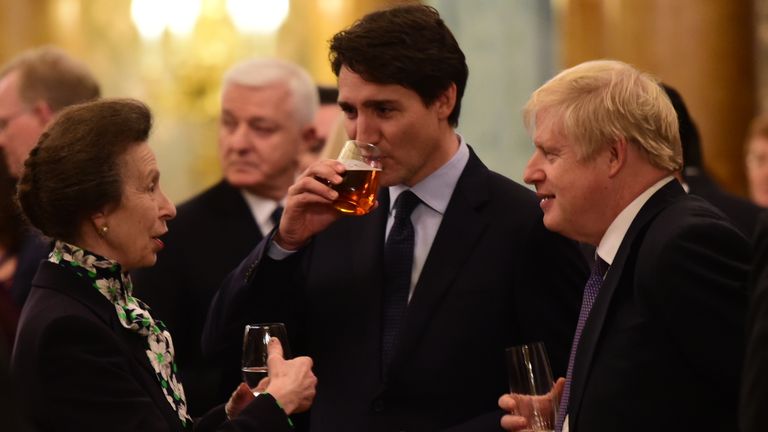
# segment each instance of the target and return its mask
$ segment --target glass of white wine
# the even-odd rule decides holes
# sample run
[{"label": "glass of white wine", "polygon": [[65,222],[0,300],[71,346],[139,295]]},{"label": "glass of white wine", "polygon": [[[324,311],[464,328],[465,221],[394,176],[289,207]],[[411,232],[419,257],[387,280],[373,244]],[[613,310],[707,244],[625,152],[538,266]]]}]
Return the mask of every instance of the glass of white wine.
[{"label": "glass of white wine", "polygon": [[291,358],[286,329],[283,323],[263,323],[261,324],[250,324],[245,326],[242,358],[241,369],[244,381],[254,392],[254,394],[259,394],[255,390],[260,382],[268,376],[268,367],[267,363],[268,353],[268,345],[271,338],[275,337],[280,341],[283,349],[284,358],[288,359]]},{"label": "glass of white wine", "polygon": [[549,360],[544,344],[539,342],[506,348],[506,358],[511,396],[515,399],[517,406],[516,414],[525,417],[528,422],[528,428],[523,431],[554,431],[557,407],[553,389],[554,384]]}]

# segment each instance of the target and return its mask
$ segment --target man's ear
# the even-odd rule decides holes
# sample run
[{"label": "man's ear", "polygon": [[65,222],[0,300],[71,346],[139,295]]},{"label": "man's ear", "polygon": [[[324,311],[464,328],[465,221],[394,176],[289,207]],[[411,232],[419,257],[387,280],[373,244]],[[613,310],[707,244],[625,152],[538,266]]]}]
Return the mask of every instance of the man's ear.
[{"label": "man's ear", "polygon": [[37,101],[32,108],[33,114],[38,118],[42,126],[44,127],[53,119],[54,115],[53,111],[48,104],[48,103],[43,100]]},{"label": "man's ear", "polygon": [[629,144],[626,138],[622,137],[614,140],[610,145],[608,149],[609,153],[609,157],[608,161],[609,165],[609,177],[614,178],[622,169],[627,161],[629,147],[628,149]]},{"label": "man's ear", "polygon": [[441,119],[447,119],[453,110],[456,104],[457,90],[456,84],[452,82],[448,88],[440,94],[432,106],[435,106],[437,110],[438,116]]},{"label": "man's ear", "polygon": [[304,152],[313,150],[317,146],[317,142],[318,138],[316,128],[312,125],[311,125],[304,128],[301,132],[301,142],[299,152]]}]

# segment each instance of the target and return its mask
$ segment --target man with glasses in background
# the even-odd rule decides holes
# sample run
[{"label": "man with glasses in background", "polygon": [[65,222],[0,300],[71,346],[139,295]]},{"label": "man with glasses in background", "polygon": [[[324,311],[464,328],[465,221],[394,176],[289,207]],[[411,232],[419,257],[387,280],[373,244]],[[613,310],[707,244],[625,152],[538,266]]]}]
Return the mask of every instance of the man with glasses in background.
[{"label": "man with glasses in background", "polygon": [[[60,110],[68,106],[98,98],[100,94],[99,85],[85,64],[71,57],[61,50],[53,47],[43,47],[22,53],[8,61],[0,70],[0,149],[4,150],[5,162],[12,177],[17,178],[22,171],[25,160],[47,126]],[[49,250],[48,244],[37,234],[26,230],[18,250],[10,252],[15,255],[16,263],[10,294],[20,309],[24,303],[39,262],[46,257]]]}]

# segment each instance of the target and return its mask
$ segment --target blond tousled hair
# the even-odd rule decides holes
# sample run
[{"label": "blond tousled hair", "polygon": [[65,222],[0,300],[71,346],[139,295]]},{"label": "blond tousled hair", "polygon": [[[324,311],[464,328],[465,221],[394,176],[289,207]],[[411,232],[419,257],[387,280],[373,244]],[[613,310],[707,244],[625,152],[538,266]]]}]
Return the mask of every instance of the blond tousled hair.
[{"label": "blond tousled hair", "polygon": [[670,101],[656,79],[623,62],[607,60],[585,62],[561,72],[534,92],[524,107],[524,121],[526,127],[532,135],[536,126],[536,113],[547,111],[547,117],[559,123],[553,125],[559,133],[575,141],[579,147],[579,159],[590,160],[603,148],[621,137],[637,146],[653,166],[670,171],[678,171],[682,165],[682,152],[676,113]]}]

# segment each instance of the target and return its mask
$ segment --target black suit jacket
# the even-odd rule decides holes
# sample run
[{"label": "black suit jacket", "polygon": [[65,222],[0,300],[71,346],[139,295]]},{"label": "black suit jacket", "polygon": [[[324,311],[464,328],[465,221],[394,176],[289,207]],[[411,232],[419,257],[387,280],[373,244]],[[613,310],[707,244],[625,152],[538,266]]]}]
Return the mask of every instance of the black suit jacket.
[{"label": "black suit jacket", "polygon": [[[122,327],[112,304],[87,281],[70,271],[50,262],[42,262],[33,283],[33,287],[23,310],[12,358],[12,374],[23,390],[21,399],[37,431],[181,431],[183,426],[162,391],[146,354],[143,337]],[[223,406],[211,412],[200,424],[206,430],[290,431],[285,414],[269,397],[260,397],[248,406],[234,421],[219,425],[224,419]]]},{"label": "black suit jacket", "polygon": [[25,420],[24,411],[19,399],[17,382],[13,380],[10,374],[10,353],[11,347],[1,333],[0,335],[0,430],[18,432],[32,432],[31,426]]},{"label": "black suit jacket", "polygon": [[312,356],[319,385],[311,416],[312,432],[375,431],[436,431],[470,422],[462,431],[500,430],[497,398],[508,390],[503,348],[532,341],[545,341],[556,373],[564,374],[586,270],[575,244],[543,228],[541,212],[533,192],[487,169],[472,152],[454,191],[409,304],[398,347],[386,380],[382,379],[380,343],[382,306],[384,233],[389,205],[387,189],[381,192],[378,208],[367,216],[343,218],[318,235],[300,252],[278,263],[264,255],[268,240],[263,241],[245,261],[228,277],[214,300],[204,334],[203,347],[208,354],[238,358],[244,324],[251,322],[285,321],[294,351]]},{"label": "black suit jacket", "polygon": [[750,275],[749,283],[751,298],[747,329],[748,338],[744,366],[741,399],[741,431],[746,432],[760,432],[768,430],[768,411],[765,406],[768,401],[768,212],[763,212],[760,217],[755,236],[755,254],[753,262],[753,269]]},{"label": "black suit jacket", "polygon": [[743,330],[746,304],[745,284],[750,260],[750,244],[721,213],[703,200],[686,194],[677,181],[672,181],[654,194],[642,208],[632,223],[606,276],[583,332],[574,365],[569,414],[570,432],[695,431],[735,431],[737,427],[737,403],[744,344]]},{"label": "black suit jacket", "polygon": [[686,181],[690,189],[690,193],[701,197],[723,212],[740,231],[750,240],[754,234],[758,219],[763,210],[762,208],[745,199],[739,197],[726,192],[709,177],[709,175],[703,172],[694,174],[686,173]]},{"label": "black suit jacket", "polygon": [[43,236],[37,231],[31,228],[25,228],[25,229],[17,256],[17,268],[14,274],[11,289],[11,295],[16,304],[21,308],[25,302],[31,288],[33,278],[41,261],[46,259],[51,250],[51,244],[49,240]]},{"label": "black suit jacket", "polygon": [[177,218],[168,222],[169,233],[163,238],[166,247],[160,252],[155,266],[134,272],[135,295],[151,306],[153,316],[164,321],[174,336],[177,361],[186,386],[190,413],[200,415],[212,407],[226,401],[241,379],[237,364],[227,370],[217,359],[207,360],[201,355],[200,340],[207,312],[216,290],[228,273],[232,271],[262,238],[261,232],[239,190],[222,181],[178,207]]}]

